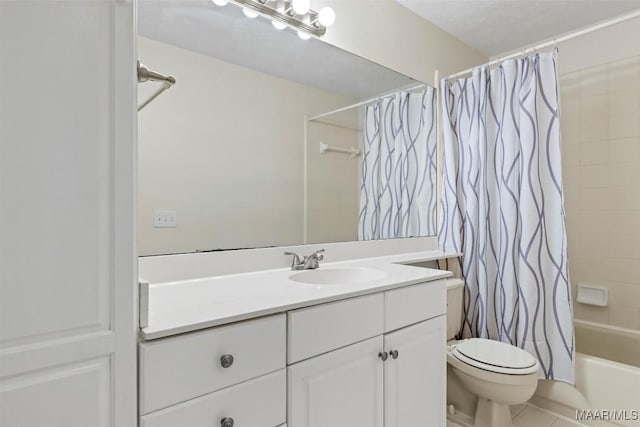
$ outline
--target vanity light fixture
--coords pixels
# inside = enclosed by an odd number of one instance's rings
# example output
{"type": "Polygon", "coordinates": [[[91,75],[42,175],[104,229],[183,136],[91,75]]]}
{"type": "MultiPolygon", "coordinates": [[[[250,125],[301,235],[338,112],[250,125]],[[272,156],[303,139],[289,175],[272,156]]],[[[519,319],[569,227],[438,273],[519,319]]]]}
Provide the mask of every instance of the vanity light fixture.
{"type": "Polygon", "coordinates": [[[320,37],[324,35],[327,27],[331,26],[335,21],[336,16],[334,10],[329,7],[323,7],[318,12],[310,9],[310,0],[212,0],[213,3],[219,6],[223,6],[230,2],[235,4],[243,9],[243,13],[250,18],[254,18],[261,15],[271,20],[274,27],[279,30],[290,27],[296,31],[301,39],[306,40],[313,36],[320,37]]]}
{"type": "Polygon", "coordinates": [[[252,10],[245,8],[243,8],[243,14],[247,17],[251,19],[255,18],[259,16],[260,15],[252,10]]]}

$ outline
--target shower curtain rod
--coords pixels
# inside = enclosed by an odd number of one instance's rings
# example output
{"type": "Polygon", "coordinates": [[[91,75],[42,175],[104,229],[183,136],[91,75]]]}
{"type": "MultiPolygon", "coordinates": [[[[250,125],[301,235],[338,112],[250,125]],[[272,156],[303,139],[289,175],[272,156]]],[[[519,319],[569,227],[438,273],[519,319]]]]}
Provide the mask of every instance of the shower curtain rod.
{"type": "Polygon", "coordinates": [[[324,113],[308,118],[308,121],[312,121],[341,112],[362,106],[366,105],[370,103],[378,100],[386,96],[388,96],[399,91],[411,91],[419,89],[428,85],[425,83],[420,84],[416,85],[398,89],[378,95],[369,99],[334,110],[324,113]]]}
{"type": "MultiPolygon", "coordinates": [[[[635,18],[640,17],[640,9],[633,12],[608,20],[599,23],[592,26],[581,29],[546,41],[541,43],[518,50],[518,51],[491,61],[485,64],[487,66],[491,66],[497,64],[506,60],[537,51],[548,47],[555,46],[560,43],[583,36],[588,34],[635,18]]],[[[448,80],[471,73],[478,66],[444,77],[444,80],[448,80]]]]}
{"type": "Polygon", "coordinates": [[[151,70],[138,60],[137,63],[137,68],[138,82],[140,83],[150,81],[162,82],[162,86],[155,91],[148,99],[138,106],[137,111],[139,112],[166,90],[172,87],[176,83],[176,79],[172,76],[166,76],[151,70]]]}

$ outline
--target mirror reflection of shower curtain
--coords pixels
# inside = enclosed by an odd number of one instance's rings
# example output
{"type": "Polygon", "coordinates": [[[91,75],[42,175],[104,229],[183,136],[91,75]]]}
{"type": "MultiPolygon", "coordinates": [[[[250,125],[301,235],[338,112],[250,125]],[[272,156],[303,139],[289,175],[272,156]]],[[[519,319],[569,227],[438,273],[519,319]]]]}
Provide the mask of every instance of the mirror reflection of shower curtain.
{"type": "Polygon", "coordinates": [[[429,87],[419,92],[401,92],[382,98],[366,107],[364,115],[364,129],[360,186],[360,207],[358,233],[359,240],[365,240],[434,235],[436,228],[436,196],[435,192],[436,178],[436,96],[434,88],[429,87]]]}

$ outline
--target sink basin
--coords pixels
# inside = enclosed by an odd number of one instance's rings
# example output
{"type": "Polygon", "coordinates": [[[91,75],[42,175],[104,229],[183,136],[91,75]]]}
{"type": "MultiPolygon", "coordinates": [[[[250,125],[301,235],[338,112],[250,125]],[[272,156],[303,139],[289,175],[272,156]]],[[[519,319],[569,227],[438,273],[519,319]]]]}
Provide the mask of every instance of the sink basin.
{"type": "Polygon", "coordinates": [[[386,273],[380,270],[365,268],[320,268],[313,270],[307,270],[288,276],[292,281],[309,284],[322,285],[349,284],[362,284],[379,280],[385,277],[386,273]]]}

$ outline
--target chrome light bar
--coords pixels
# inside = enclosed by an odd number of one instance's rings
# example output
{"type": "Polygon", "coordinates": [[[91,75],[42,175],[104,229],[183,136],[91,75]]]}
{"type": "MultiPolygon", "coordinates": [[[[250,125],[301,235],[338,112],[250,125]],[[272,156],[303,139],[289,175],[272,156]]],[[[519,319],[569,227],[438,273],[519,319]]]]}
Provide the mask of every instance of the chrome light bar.
{"type": "MultiPolygon", "coordinates": [[[[320,17],[320,13],[309,9],[303,14],[298,13],[294,10],[293,3],[297,0],[227,0],[247,10],[252,11],[273,21],[307,33],[314,36],[319,37],[323,36],[326,32],[327,26],[332,24],[335,18],[335,14],[332,9],[327,11],[332,17],[329,21],[328,25],[322,25],[320,17]]],[[[214,2],[218,4],[221,2],[214,2]]]]}

